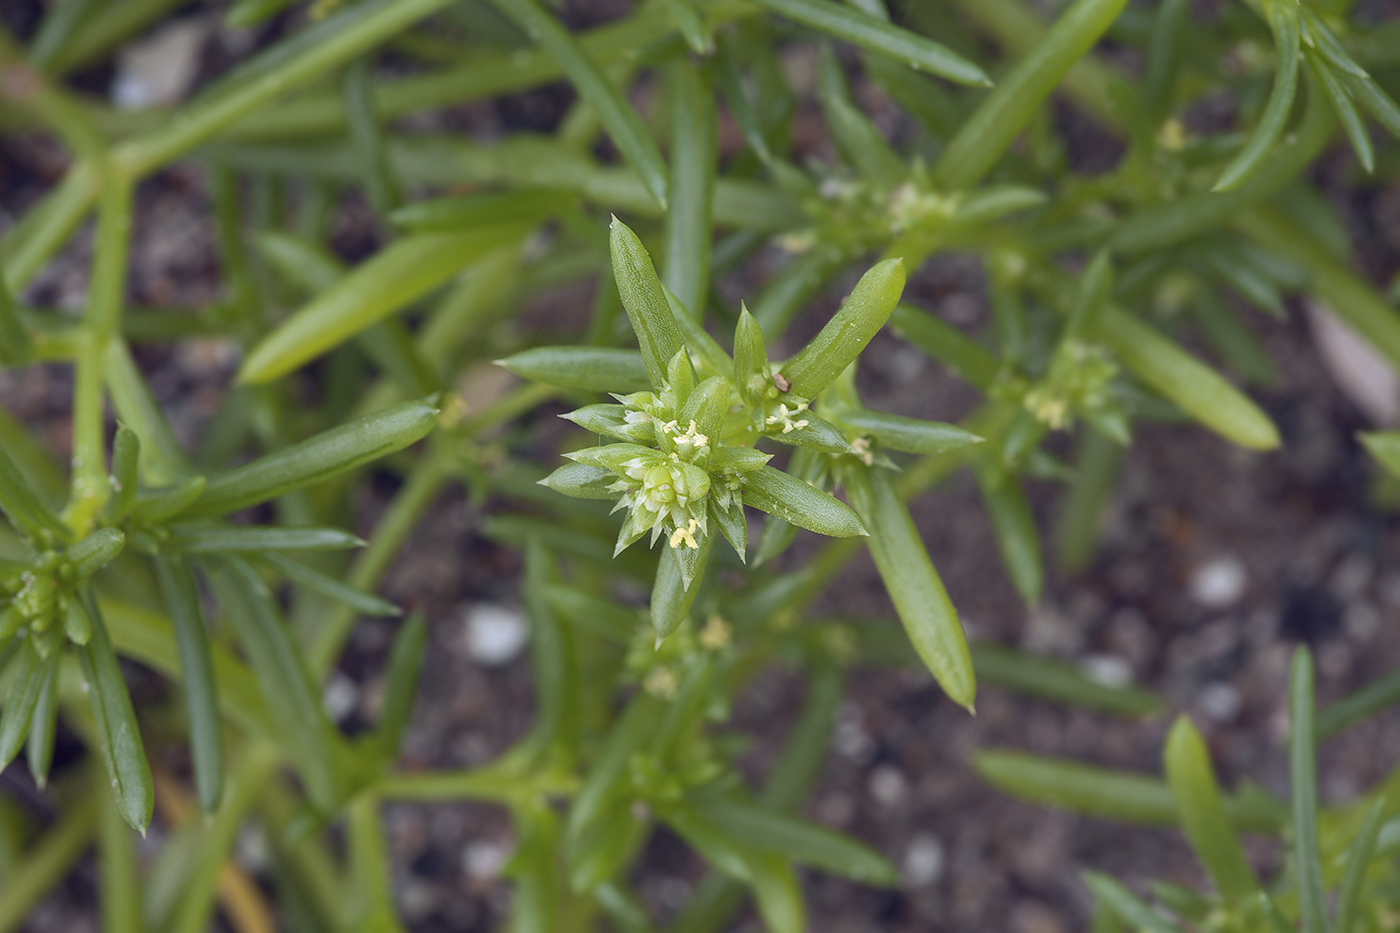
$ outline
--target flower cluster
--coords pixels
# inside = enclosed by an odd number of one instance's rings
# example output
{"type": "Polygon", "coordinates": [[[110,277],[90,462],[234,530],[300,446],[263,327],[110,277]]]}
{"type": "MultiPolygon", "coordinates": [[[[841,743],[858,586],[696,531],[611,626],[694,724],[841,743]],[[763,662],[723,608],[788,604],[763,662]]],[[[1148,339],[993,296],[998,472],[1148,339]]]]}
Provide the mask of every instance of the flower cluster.
{"type": "Polygon", "coordinates": [[[1056,353],[1043,381],[1025,394],[1024,406],[1039,421],[1055,431],[1067,427],[1075,413],[1093,414],[1111,407],[1110,386],[1119,369],[1105,348],[1071,339],[1056,353]]]}
{"type": "Polygon", "coordinates": [[[625,441],[568,453],[568,459],[608,474],[600,489],[609,497],[617,496],[616,510],[628,510],[616,543],[616,554],[649,533],[651,546],[665,534],[668,545],[676,551],[698,551],[705,545],[713,520],[742,556],[747,537],[739,528],[744,523],[742,493],[747,474],[761,468],[771,456],[747,447],[726,447],[718,440],[730,402],[729,380],[715,376],[695,386],[689,360],[681,353],[669,369],[670,380],[657,391],[614,396],[618,404],[588,406],[564,416],[587,428],[625,441]]]}
{"type": "Polygon", "coordinates": [[[77,644],[87,644],[92,625],[78,592],[79,587],[89,576],[119,553],[124,543],[124,535],[112,529],[102,529],[65,550],[46,549],[28,566],[0,576],[0,646],[22,629],[27,630],[40,657],[47,657],[62,633],[77,644]]]}

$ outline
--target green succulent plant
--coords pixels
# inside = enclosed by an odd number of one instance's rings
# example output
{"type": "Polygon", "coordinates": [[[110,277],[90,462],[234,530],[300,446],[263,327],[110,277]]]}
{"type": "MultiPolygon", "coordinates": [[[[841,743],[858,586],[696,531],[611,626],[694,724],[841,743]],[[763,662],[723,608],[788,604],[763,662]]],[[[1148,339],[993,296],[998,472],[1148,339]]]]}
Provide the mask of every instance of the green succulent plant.
{"type": "MultiPolygon", "coordinates": [[[[23,759],[58,816],[49,826],[0,796],[0,931],[18,928],[95,840],[103,930],[201,931],[219,909],[239,929],[400,930],[381,805],[471,800],[506,809],[514,829],[510,930],[721,931],[751,899],[769,930],[808,929],[801,865],[881,886],[900,883],[887,855],[799,815],[820,768],[849,668],[880,664],[928,669],[951,700],[971,710],[981,684],[1130,717],[1164,708],[1150,690],[1094,682],[1071,664],[967,638],[908,503],[963,468],[972,473],[1010,585],[1028,606],[1045,590],[1047,556],[1033,501],[1058,501],[1054,554],[1071,573],[1092,564],[1102,515],[1135,433],[1189,421],[1248,451],[1273,451],[1286,439],[1249,393],[1279,379],[1249,309],[1286,317],[1296,295],[1325,307],[1391,365],[1400,365],[1400,322],[1390,297],[1355,269],[1347,230],[1309,170],[1337,142],[1349,184],[1394,180],[1400,30],[1343,0],[1252,0],[1195,11],[1187,1],[1074,0],[1050,10],[1019,0],[911,3],[868,0],[650,0],[579,31],[538,0],[236,0],[223,22],[254,41],[245,59],[169,110],[118,111],[92,93],[100,63],[178,10],[175,0],[55,0],[24,36],[0,28],[0,132],[57,139],[68,158],[59,177],[0,232],[0,366],[72,371],[71,448],[63,465],[34,426],[0,414],[0,767],[23,759]],[[522,556],[535,700],[533,727],[499,759],[471,769],[399,761],[432,628],[421,613],[399,621],[358,736],[334,724],[321,695],[360,618],[400,616],[377,589],[434,503],[457,489],[483,510],[473,531],[522,556]],[[144,225],[141,187],[176,164],[204,183],[218,254],[218,296],[201,307],[145,306],[128,279],[144,225]],[[867,407],[871,341],[884,330],[968,384],[977,402],[956,425],[867,407]],[[175,430],[132,347],[215,340],[238,359],[196,446],[175,430]],[[750,783],[731,709],[744,688],[778,664],[801,672],[807,695],[770,772],[750,783]],[[478,105],[563,80],[577,93],[557,127],[481,141],[443,128],[478,105]],[[665,826],[713,869],[672,917],[644,901],[633,882],[650,837],[665,826]],[[898,621],[832,617],[819,598],[860,550],[869,551],[898,621]],[[954,254],[981,273],[988,320],[954,326],[920,278],[932,258],[954,254]],[[33,284],[91,221],[93,250],[82,309],[66,311],[33,284]],[[374,251],[350,266],[331,235],[347,191],[373,215],[374,251]],[[545,291],[578,283],[594,288],[588,312],[545,329],[520,312],[545,291]],[[1114,165],[1092,172],[1055,110],[1064,104],[1118,142],[1114,165]],[[267,896],[230,854],[244,826],[268,830],[267,896]],[[177,689],[133,702],[118,658],[141,663],[177,689]],[[1191,110],[1217,98],[1236,104],[1230,127],[1200,131],[1191,110]],[[368,468],[392,491],[382,512],[354,510],[368,468]],[[138,859],[131,833],[162,821],[157,855],[138,859]],[[60,722],[83,751],[54,765],[60,722]],[[555,403],[569,410],[568,449],[556,449],[555,403]],[[825,295],[846,299],[826,320],[808,320],[825,295]],[[779,360],[798,322],[817,335],[779,360]],[[792,550],[801,528],[833,539],[792,550]],[[804,133],[818,115],[823,147],[804,133]]],[[[1289,806],[1254,789],[1222,794],[1194,728],[1182,721],[1167,742],[1167,782],[987,751],[977,765],[995,785],[1093,813],[1182,826],[1215,884],[1211,893],[1155,888],[1157,907],[1108,877],[1092,876],[1104,929],[1390,929],[1391,792],[1319,814],[1312,785],[1309,680],[1303,654],[1294,673],[1294,791],[1289,806]],[[1230,827],[1287,837],[1294,853],[1281,879],[1259,882],[1230,827]]],[[[1319,716],[1323,733],[1394,701],[1394,674],[1319,716]]],[[[1393,431],[1362,438],[1384,467],[1400,465],[1393,431]]]]}

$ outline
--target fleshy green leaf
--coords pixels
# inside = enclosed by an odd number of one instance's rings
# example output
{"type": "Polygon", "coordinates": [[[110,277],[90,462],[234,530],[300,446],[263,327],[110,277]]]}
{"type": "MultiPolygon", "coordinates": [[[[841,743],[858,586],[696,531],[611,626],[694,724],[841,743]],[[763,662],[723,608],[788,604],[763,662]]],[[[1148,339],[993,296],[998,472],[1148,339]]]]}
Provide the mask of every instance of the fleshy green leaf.
{"type": "Polygon", "coordinates": [[[1019,595],[1029,605],[1037,604],[1044,582],[1044,570],[1038,531],[1022,486],[1017,478],[994,466],[982,463],[975,471],[1004,566],[1019,595]]]}
{"type": "Polygon", "coordinates": [[[981,101],[972,115],[963,121],[955,136],[944,147],[933,169],[934,182],[951,190],[971,189],[991,171],[1014,141],[1041,110],[1042,104],[1113,24],[1126,5],[1126,0],[1076,0],[1061,13],[1056,21],[999,81],[997,87],[981,101]]]}
{"type": "Polygon", "coordinates": [[[554,17],[539,8],[535,0],[492,0],[495,6],[519,25],[548,52],[593,109],[619,151],[636,172],[647,192],[664,208],[668,199],[666,165],[644,121],[586,50],[554,17]]]}
{"type": "Polygon", "coordinates": [[[63,539],[70,535],[67,527],[26,482],[20,470],[4,449],[0,446],[0,508],[16,530],[31,537],[42,538],[52,536],[63,539]]]}
{"type": "Polygon", "coordinates": [[[1364,170],[1369,174],[1374,172],[1375,161],[1374,150],[1368,130],[1355,105],[1342,82],[1332,71],[1328,63],[1317,53],[1310,49],[1305,49],[1305,58],[1313,74],[1330,101],[1341,123],[1353,150],[1364,170]]]}
{"type": "MultiPolygon", "coordinates": [[[[683,348],[679,331],[650,256],[640,240],[630,228],[614,217],[610,227],[610,245],[613,271],[620,297],[636,335],[651,384],[658,388],[666,382],[670,363],[683,348]]],[[[624,391],[616,386],[611,391],[624,391]]]]}
{"type": "Polygon", "coordinates": [[[218,807],[223,794],[224,764],[222,730],[218,707],[217,685],[197,587],[188,563],[179,555],[160,554],[154,560],[157,582],[171,620],[180,657],[181,680],[189,724],[191,752],[198,798],[205,813],[213,813],[218,807]]]}
{"type": "Polygon", "coordinates": [[[822,452],[836,454],[849,454],[854,452],[840,428],[808,411],[804,411],[792,417],[802,425],[785,431],[770,425],[765,436],[778,442],[822,452]]]}
{"type": "Polygon", "coordinates": [[[1085,872],[1083,878],[1099,902],[1133,927],[1147,933],[1180,933],[1179,929],[1117,881],[1107,876],[1093,872],[1085,872]]]}
{"type": "Polygon", "coordinates": [[[651,389],[653,384],[643,356],[635,350],[581,346],[559,346],[555,347],[540,347],[520,352],[497,362],[518,376],[566,388],[603,392],[629,393],[651,389]]]}
{"type": "Polygon", "coordinates": [[[696,549],[663,547],[654,582],[650,604],[653,629],[658,640],[667,638],[684,622],[698,594],[713,547],[714,534],[706,534],[696,549]]]}
{"type": "Polygon", "coordinates": [[[1213,189],[1218,192],[1232,190],[1244,183],[1272,152],[1286,125],[1296,96],[1299,56],[1301,45],[1299,25],[1295,6],[1270,2],[1265,8],[1278,52],[1278,62],[1271,94],[1258,123],[1248,142],[1225,169],[1213,189]]]}
{"type": "Polygon", "coordinates": [[[1107,307],[1113,290],[1114,276],[1110,255],[1105,251],[1100,251],[1089,264],[1081,277],[1076,291],[1074,304],[1065,326],[1063,339],[1093,340],[1097,334],[1098,324],[1107,307]]]}
{"type": "Polygon", "coordinates": [[[476,194],[467,196],[421,201],[403,206],[394,211],[388,219],[397,226],[412,233],[439,233],[502,225],[526,216],[540,219],[566,211],[577,203],[577,195],[561,189],[539,188],[525,188],[517,190],[476,194]]]}
{"type": "Polygon", "coordinates": [[[991,84],[982,69],[938,43],[858,10],[826,0],[757,0],[759,5],[819,31],[918,69],[961,84],[977,86],[991,84]]]}
{"type": "Polygon", "coordinates": [[[137,495],[140,446],[138,435],[123,425],[119,425],[113,442],[112,455],[112,468],[109,480],[113,488],[113,495],[106,505],[105,514],[117,522],[126,517],[137,495]]]}
{"type": "Polygon", "coordinates": [[[975,700],[976,683],[974,669],[961,623],[914,524],[886,469],[851,467],[844,472],[844,483],[853,505],[869,530],[868,548],[913,647],[950,699],[971,711],[975,700]]]}
{"type": "Polygon", "coordinates": [[[437,422],[437,409],[423,401],[410,401],[389,407],[316,435],[311,438],[209,479],[200,495],[180,517],[203,517],[227,514],[320,482],[408,446],[427,435],[437,422]]]}
{"type": "MultiPolygon", "coordinates": [[[[34,639],[27,639],[15,660],[10,690],[0,711],[0,771],[8,766],[21,749],[29,732],[33,713],[41,694],[48,674],[49,660],[41,657],[32,643],[34,639]]],[[[56,658],[58,651],[50,651],[50,658],[56,658]]]]}
{"type": "Polygon", "coordinates": [[[1392,475],[1400,478],[1400,431],[1377,431],[1379,432],[1360,433],[1358,437],[1374,458],[1392,475]]]}
{"type": "Polygon", "coordinates": [[[1194,851],[1221,894],[1227,899],[1242,902],[1259,890],[1258,881],[1228,820],[1204,742],[1189,719],[1183,716],[1178,718],[1167,738],[1164,754],[1166,774],[1181,817],[1183,829],[1194,851]]]}
{"type": "Polygon", "coordinates": [[[139,493],[133,509],[133,517],[144,523],[155,525],[159,525],[184,512],[202,495],[207,482],[203,476],[192,476],[171,487],[153,490],[144,490],[139,493]]]}
{"type": "Polygon", "coordinates": [[[781,518],[793,524],[820,534],[836,537],[846,537],[864,535],[868,533],[855,512],[835,498],[811,485],[767,465],[746,475],[743,496],[745,504],[781,518]]]}
{"type": "Polygon", "coordinates": [[[1101,336],[1123,363],[1149,386],[1177,405],[1204,425],[1240,446],[1258,450],[1270,450],[1279,446],[1280,441],[1277,429],[1265,413],[1221,376],[1155,330],[1123,313],[1110,310],[1103,319],[1101,336]]]}
{"type": "Polygon", "coordinates": [[[124,548],[126,541],[124,533],[114,528],[105,528],[96,530],[66,550],[65,555],[72,563],[74,572],[79,579],[85,579],[117,557],[124,548]]]}
{"type": "Polygon", "coordinates": [[[342,604],[362,614],[379,617],[393,617],[401,615],[401,610],[391,602],[342,582],[336,578],[320,572],[298,561],[272,551],[258,553],[256,558],[272,567],[288,579],[326,598],[342,604]]]}
{"type": "Polygon", "coordinates": [[[706,795],[691,798],[697,814],[717,830],[750,847],[786,857],[864,884],[891,887],[899,884],[899,872],[886,858],[859,842],[821,826],[791,817],[770,809],[729,797],[706,795]]]}
{"type": "Polygon", "coordinates": [[[564,456],[580,464],[606,469],[620,474],[625,472],[624,464],[633,459],[640,458],[655,460],[660,456],[654,449],[630,443],[614,443],[567,452],[564,456]]]}
{"type": "Polygon", "coordinates": [[[557,469],[539,483],[562,494],[577,498],[601,500],[616,500],[620,494],[609,488],[618,481],[617,474],[609,469],[582,463],[570,463],[557,469]]]}
{"type": "Polygon", "coordinates": [[[937,454],[961,450],[983,442],[983,438],[957,425],[912,418],[864,409],[845,409],[835,417],[838,421],[873,439],[883,448],[921,454],[937,454]]]}
{"type": "Polygon", "coordinates": [[[854,360],[890,317],[903,292],[905,272],[902,259],[890,259],[877,264],[864,274],[840,309],[813,340],[782,367],[781,373],[791,383],[791,393],[808,399],[814,398],[854,360]]]}
{"type": "Polygon", "coordinates": [[[144,834],[152,816],[154,800],[153,782],[131,701],[97,604],[86,592],[82,598],[92,626],[92,637],[89,644],[74,649],[89,688],[88,695],[97,730],[101,752],[121,817],[131,826],[144,834]]]}
{"type": "Polygon", "coordinates": [[[289,373],[448,281],[451,277],[502,244],[527,232],[531,224],[519,222],[487,228],[478,228],[458,233],[414,235],[398,240],[350,272],[297,311],[251,349],[237,378],[244,383],[264,383],[289,373]]]}
{"type": "Polygon", "coordinates": [[[772,371],[761,329],[745,305],[741,304],[739,320],[735,330],[734,347],[734,381],[741,395],[748,404],[757,405],[763,401],[765,391],[771,387],[772,371]]]}
{"type": "Polygon", "coordinates": [[[375,731],[375,741],[381,753],[388,762],[397,758],[414,705],[427,643],[427,628],[425,618],[421,613],[414,613],[401,627],[394,640],[386,670],[383,704],[375,731]]]}
{"type": "Polygon", "coordinates": [[[314,805],[324,812],[332,812],[341,800],[349,776],[345,768],[345,751],[340,736],[327,717],[304,660],[262,579],[240,558],[224,558],[211,578],[226,617],[247,658],[269,709],[277,712],[272,720],[281,740],[282,749],[300,772],[314,805]]]}
{"type": "Polygon", "coordinates": [[[950,369],[972,385],[984,391],[989,390],[995,382],[1001,367],[995,356],[952,326],[928,313],[908,305],[898,305],[891,317],[891,324],[898,335],[950,369]]]}
{"type": "Polygon", "coordinates": [[[55,745],[57,728],[59,664],[61,657],[60,652],[55,650],[44,663],[46,668],[44,679],[30,718],[30,726],[26,749],[26,754],[30,772],[36,784],[41,790],[45,788],[51,767],[55,745]]]}
{"type": "Polygon", "coordinates": [[[1336,914],[1336,933],[1352,933],[1357,930],[1363,909],[1362,894],[1380,831],[1385,820],[1386,801],[1383,797],[1376,800],[1368,810],[1362,823],[1348,849],[1345,872],[1338,890],[1336,914]]]}
{"type": "MultiPolygon", "coordinates": [[[[668,209],[666,213],[662,280],[697,320],[703,319],[709,288],[714,184],[718,158],[716,104],[707,69],[703,69],[686,59],[677,59],[668,66],[667,81],[671,111],[671,170],[668,209]]],[[[703,31],[684,30],[689,43],[709,42],[703,31]]],[[[686,9],[698,20],[689,0],[668,0],[673,10],[686,9]]],[[[685,29],[687,17],[678,17],[685,29]]]]}
{"type": "Polygon", "coordinates": [[[27,330],[19,318],[12,294],[4,279],[0,276],[0,366],[19,367],[28,365],[34,359],[34,344],[27,330]]]}
{"type": "Polygon", "coordinates": [[[1031,696],[1042,697],[1056,702],[1130,716],[1144,716],[1160,711],[1164,704],[1163,699],[1151,692],[1138,687],[1109,685],[1086,676],[1073,665],[1037,654],[1019,651],[991,644],[974,642],[970,646],[975,672],[979,683],[986,683],[1031,696]]]}
{"type": "Polygon", "coordinates": [[[1315,711],[1312,659],[1307,647],[1298,647],[1294,652],[1289,679],[1289,751],[1292,816],[1293,853],[1298,879],[1300,910],[1305,933],[1328,933],[1326,915],[1327,903],[1323,881],[1318,836],[1315,711]]]}
{"type": "Polygon", "coordinates": [[[188,525],[172,526],[172,545],[190,554],[243,553],[283,550],[335,550],[361,547],[366,543],[356,536],[339,529],[319,527],[303,528],[285,527],[203,527],[188,525]]]}

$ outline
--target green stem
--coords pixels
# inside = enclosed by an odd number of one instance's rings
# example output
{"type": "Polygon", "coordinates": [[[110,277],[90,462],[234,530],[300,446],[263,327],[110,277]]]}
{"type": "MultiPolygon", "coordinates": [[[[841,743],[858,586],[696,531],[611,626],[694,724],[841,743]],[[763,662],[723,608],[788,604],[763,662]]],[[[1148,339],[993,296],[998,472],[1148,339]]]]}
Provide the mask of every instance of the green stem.
{"type": "Polygon", "coordinates": [[[102,929],[108,933],[139,933],[141,926],[140,888],[137,857],[133,846],[132,831],[123,819],[112,795],[99,788],[96,795],[101,801],[98,832],[100,890],[102,929]]]}
{"type": "MultiPolygon", "coordinates": [[[[278,763],[278,756],[272,744],[259,742],[249,744],[236,771],[229,780],[223,802],[219,810],[208,818],[196,859],[184,884],[184,891],[175,917],[169,928],[172,933],[199,933],[209,927],[219,878],[245,817],[265,788],[267,779],[278,763]]],[[[199,815],[191,814],[191,819],[202,819],[199,815]]]]}
{"type": "Polygon", "coordinates": [[[277,884],[296,891],[304,902],[315,922],[314,928],[325,932],[342,930],[341,917],[345,900],[345,890],[337,865],[320,836],[312,833],[304,833],[294,840],[287,838],[286,829],[304,810],[301,800],[287,785],[286,780],[274,774],[264,785],[259,800],[259,812],[275,853],[278,870],[274,876],[277,884]]]}
{"type": "Polygon", "coordinates": [[[400,933],[403,929],[396,916],[385,836],[379,813],[380,801],[374,793],[363,793],[351,802],[348,813],[351,871],[355,882],[353,894],[348,900],[345,922],[348,928],[379,931],[383,933],[400,933]]]}
{"type": "Polygon", "coordinates": [[[96,248],[85,319],[84,340],[76,362],[72,464],[72,490],[67,517],[69,523],[80,535],[86,532],[111,491],[106,472],[103,388],[107,345],[118,331],[125,294],[132,205],[132,185],[106,170],[99,211],[96,248]]]}

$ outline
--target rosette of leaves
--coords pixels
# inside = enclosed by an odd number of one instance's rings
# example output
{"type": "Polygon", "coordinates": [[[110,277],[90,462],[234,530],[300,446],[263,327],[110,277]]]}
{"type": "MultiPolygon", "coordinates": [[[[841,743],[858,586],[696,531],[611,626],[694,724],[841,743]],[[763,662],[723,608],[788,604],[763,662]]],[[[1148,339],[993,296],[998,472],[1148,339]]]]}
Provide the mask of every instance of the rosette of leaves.
{"type": "Polygon", "coordinates": [[[965,448],[981,439],[960,427],[864,410],[855,396],[848,372],[870,339],[887,321],[902,293],[904,276],[901,260],[881,261],[863,276],[835,316],[810,343],[780,365],[769,359],[761,327],[742,307],[730,356],[661,285],[645,247],[629,228],[614,219],[611,240],[614,278],[640,346],[639,354],[590,348],[536,348],[501,362],[519,374],[577,388],[607,389],[644,372],[652,389],[613,396],[616,403],[586,406],[564,416],[590,431],[619,441],[568,453],[571,462],[541,482],[567,496],[615,500],[625,514],[614,554],[644,537],[665,543],[653,586],[650,614],[657,639],[665,639],[682,624],[694,601],[718,531],[744,560],[748,542],[745,505],[769,514],[758,556],[765,561],[783,550],[798,527],[835,537],[865,536],[916,651],[953,699],[971,708],[976,682],[961,625],[892,480],[892,463],[881,448],[929,454],[965,448]],[[795,447],[787,472],[769,465],[770,455],[752,447],[763,440],[795,447]],[[855,511],[830,494],[839,484],[846,488],[855,511]],[[845,400],[827,400],[820,414],[813,406],[835,393],[845,400]],[[825,418],[827,408],[844,419],[825,418]]]}
{"type": "MultiPolygon", "coordinates": [[[[759,435],[801,445],[845,448],[844,439],[833,429],[822,431],[815,416],[801,418],[828,368],[839,372],[836,355],[859,353],[859,348],[814,341],[823,362],[792,360],[794,376],[773,372],[766,359],[743,353],[722,371],[700,379],[677,320],[689,312],[674,313],[645,247],[630,229],[614,218],[611,235],[613,270],[622,301],[640,343],[640,355],[653,390],[615,396],[617,404],[588,406],[565,416],[587,429],[621,441],[566,454],[574,463],[555,471],[542,483],[569,496],[618,500],[616,509],[627,512],[616,543],[616,554],[648,534],[652,545],[663,536],[667,546],[658,569],[652,604],[653,622],[659,639],[675,631],[691,605],[717,530],[743,559],[748,539],[745,504],[779,516],[818,533],[842,538],[866,533],[858,517],[841,501],[767,464],[772,457],[750,446],[759,435]]],[[[902,290],[903,276],[897,264],[873,271],[853,299],[865,317],[884,322],[902,290]]],[[[687,320],[695,340],[704,331],[687,320]]],[[[519,372],[521,359],[503,361],[519,372]]]]}

